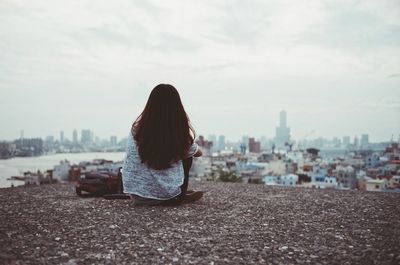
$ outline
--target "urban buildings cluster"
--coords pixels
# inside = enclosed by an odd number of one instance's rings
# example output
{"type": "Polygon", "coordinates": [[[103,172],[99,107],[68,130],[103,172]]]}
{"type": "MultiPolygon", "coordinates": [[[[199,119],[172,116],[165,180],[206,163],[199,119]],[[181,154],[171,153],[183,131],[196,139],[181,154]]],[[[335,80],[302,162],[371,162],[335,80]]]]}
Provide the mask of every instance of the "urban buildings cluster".
{"type": "MultiPolygon", "coordinates": [[[[234,142],[226,140],[224,135],[211,135],[207,138],[200,135],[196,141],[203,148],[204,157],[196,158],[191,170],[191,175],[198,178],[208,180],[241,181],[252,183],[264,183],[268,185],[301,186],[307,187],[372,190],[399,190],[400,173],[399,142],[395,142],[392,137],[391,141],[380,143],[370,143],[368,134],[363,134],[360,138],[345,136],[341,139],[335,137],[329,140],[322,138],[307,140],[315,131],[311,131],[302,138],[294,142],[291,138],[291,130],[287,123],[287,116],[285,111],[280,111],[279,116],[279,125],[273,138],[262,137],[258,139],[244,135],[241,140],[234,142]]],[[[118,140],[117,136],[111,136],[109,140],[103,140],[95,136],[91,130],[81,130],[80,137],[77,130],[72,131],[72,140],[66,138],[62,130],[59,139],[49,136],[44,139],[38,138],[28,139],[23,137],[23,131],[20,138],[10,142],[0,142],[0,158],[4,159],[16,156],[36,156],[46,153],[67,153],[117,151],[125,151],[127,139],[118,140]]],[[[73,180],[75,175],[70,174],[74,167],[67,162],[55,166],[52,172],[53,179],[62,180],[73,180]],[[62,171],[62,176],[58,173],[62,171]]],[[[81,164],[79,168],[86,170],[81,164]]]]}
{"type": "Polygon", "coordinates": [[[39,156],[43,154],[60,153],[71,153],[94,152],[108,152],[125,151],[127,139],[125,138],[118,141],[117,136],[111,136],[109,140],[101,139],[93,134],[95,133],[88,129],[83,129],[80,134],[80,138],[77,130],[73,130],[71,139],[66,138],[63,130],[57,140],[54,136],[48,136],[44,139],[40,138],[25,138],[22,130],[20,138],[13,141],[4,141],[0,142],[0,159],[5,159],[15,157],[22,157],[39,156]]]}
{"type": "MultiPolygon", "coordinates": [[[[368,134],[363,134],[360,139],[356,136],[352,142],[349,136],[345,136],[342,140],[336,137],[331,140],[320,138],[310,141],[306,139],[300,139],[297,143],[291,140],[290,129],[287,125],[286,112],[282,111],[280,115],[280,120],[275,137],[269,140],[263,137],[258,140],[252,137],[244,136],[242,140],[234,143],[226,142],[224,136],[217,137],[212,135],[205,139],[201,136],[197,142],[202,148],[205,156],[196,159],[191,170],[191,175],[196,178],[210,180],[235,181],[254,183],[264,183],[268,185],[299,186],[303,187],[349,189],[355,189],[373,191],[400,191],[400,155],[399,142],[392,141],[381,143],[370,143],[368,134]]],[[[313,131],[306,135],[311,136],[313,131]]]]}
{"type": "MultiPolygon", "coordinates": [[[[390,143],[383,151],[364,150],[346,151],[339,155],[335,153],[321,155],[319,149],[311,148],[304,150],[291,150],[290,145],[286,150],[281,149],[258,152],[244,152],[243,144],[241,150],[223,151],[212,153],[212,141],[203,140],[197,143],[202,146],[205,156],[195,159],[191,171],[191,176],[199,179],[208,180],[236,181],[250,183],[263,183],[267,185],[276,185],[306,187],[314,188],[353,189],[372,191],[395,191],[400,192],[400,152],[399,143],[390,143]]],[[[247,145],[251,146],[254,140],[250,138],[247,145]]]]}
{"type": "Polygon", "coordinates": [[[291,129],[287,124],[287,114],[283,109],[279,114],[279,126],[276,127],[274,136],[270,138],[263,136],[257,139],[255,137],[243,136],[241,140],[232,142],[233,141],[227,141],[224,135],[217,136],[215,135],[210,135],[204,139],[212,143],[210,150],[211,153],[229,151],[245,153],[247,151],[251,153],[258,153],[262,151],[285,149],[295,150],[304,150],[308,148],[316,148],[324,150],[377,150],[375,151],[384,150],[388,143],[392,141],[377,143],[371,143],[368,134],[364,134],[351,138],[350,136],[334,137],[332,139],[328,139],[321,137],[310,139],[310,138],[316,131],[312,129],[295,142],[291,136],[291,129]]]}
{"type": "MultiPolygon", "coordinates": [[[[276,127],[276,133],[274,137],[269,138],[262,136],[258,139],[244,135],[240,141],[228,141],[224,135],[209,135],[207,139],[202,138],[212,143],[210,152],[228,151],[234,151],[238,150],[242,153],[248,152],[253,153],[258,153],[262,151],[289,148],[290,150],[295,149],[303,150],[307,148],[330,149],[361,150],[383,150],[388,142],[380,143],[370,143],[368,134],[362,134],[361,137],[356,136],[352,139],[349,135],[341,138],[336,137],[329,139],[320,137],[313,139],[309,138],[315,133],[315,129],[310,131],[295,142],[291,137],[291,129],[287,124],[287,114],[283,109],[279,114],[279,126],[276,127]]],[[[102,139],[94,135],[93,131],[86,129],[81,130],[80,135],[76,129],[72,133],[71,138],[66,137],[64,131],[61,131],[58,139],[52,135],[43,138],[25,138],[22,129],[20,138],[13,141],[0,141],[0,159],[5,159],[20,156],[24,157],[29,156],[38,156],[43,154],[60,153],[104,152],[125,151],[127,138],[119,139],[115,136],[110,136],[110,139],[102,139]]]]}
{"type": "Polygon", "coordinates": [[[99,172],[107,172],[117,176],[120,167],[122,167],[123,163],[122,161],[114,162],[111,160],[99,159],[95,159],[91,161],[82,161],[77,164],[72,164],[67,160],[63,160],[52,168],[42,172],[40,170],[35,172],[29,171],[24,172],[22,176],[11,176],[8,180],[12,181],[16,180],[19,181],[23,181],[25,185],[33,185],[50,184],[56,182],[61,182],[76,181],[87,174],[94,171],[99,172]]]}

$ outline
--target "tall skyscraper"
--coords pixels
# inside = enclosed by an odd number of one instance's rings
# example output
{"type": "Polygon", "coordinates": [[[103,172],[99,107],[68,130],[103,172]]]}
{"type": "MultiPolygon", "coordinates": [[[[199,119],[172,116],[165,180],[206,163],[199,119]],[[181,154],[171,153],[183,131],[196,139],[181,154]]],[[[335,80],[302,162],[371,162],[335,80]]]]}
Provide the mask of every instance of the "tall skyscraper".
{"type": "Polygon", "coordinates": [[[117,136],[111,136],[110,139],[110,145],[112,146],[116,146],[117,144],[117,136]]]}
{"type": "Polygon", "coordinates": [[[344,136],[343,139],[343,145],[344,147],[348,147],[350,145],[351,139],[350,141],[350,136],[344,136]]]}
{"type": "Polygon", "coordinates": [[[368,148],[369,144],[369,135],[367,134],[362,134],[361,136],[360,147],[363,148],[368,148]]]}
{"type": "Polygon", "coordinates": [[[290,138],[290,129],[291,128],[287,127],[287,118],[286,113],[283,109],[280,113],[279,123],[279,127],[276,128],[276,137],[275,139],[277,148],[278,147],[284,147],[286,142],[289,142],[290,138]]]}
{"type": "Polygon", "coordinates": [[[76,144],[78,143],[78,133],[76,129],[73,131],[73,143],[76,144]]]}
{"type": "Polygon", "coordinates": [[[224,135],[220,135],[218,141],[218,149],[222,151],[223,150],[225,150],[226,145],[225,141],[225,137],[224,135]]]}
{"type": "Polygon", "coordinates": [[[250,149],[249,148],[248,143],[249,145],[249,136],[245,135],[243,136],[242,137],[242,143],[245,147],[246,150],[250,149]]]}
{"type": "Polygon", "coordinates": [[[213,144],[213,148],[212,146],[213,151],[217,149],[218,145],[217,147],[217,139],[216,135],[212,134],[208,136],[208,141],[211,141],[213,144]]]}
{"type": "Polygon", "coordinates": [[[93,136],[92,132],[88,129],[84,130],[82,130],[81,133],[81,143],[84,144],[89,144],[93,143],[93,136]]]}
{"type": "Polygon", "coordinates": [[[60,143],[64,143],[64,131],[60,131],[60,143]]]}
{"type": "Polygon", "coordinates": [[[359,140],[357,136],[355,136],[354,141],[353,143],[355,148],[358,148],[359,146],[359,140]]]}

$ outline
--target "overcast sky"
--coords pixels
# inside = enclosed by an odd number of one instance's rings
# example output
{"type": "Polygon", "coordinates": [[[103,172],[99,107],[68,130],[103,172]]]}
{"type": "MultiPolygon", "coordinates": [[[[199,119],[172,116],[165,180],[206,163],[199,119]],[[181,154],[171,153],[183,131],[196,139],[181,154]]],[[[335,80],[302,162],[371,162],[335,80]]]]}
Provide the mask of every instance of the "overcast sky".
{"type": "Polygon", "coordinates": [[[282,1],[222,1],[218,0],[200,1],[112,1],[0,0],[0,139],[16,139],[23,128],[26,137],[42,137],[53,135],[58,138],[62,129],[71,140],[73,129],[91,128],[97,136],[108,139],[111,134],[126,138],[132,122],[142,110],[153,87],[159,83],[170,83],[179,90],[186,109],[199,135],[223,134],[235,141],[243,135],[273,137],[278,124],[279,110],[286,109],[293,138],[298,139],[315,130],[311,137],[356,136],[368,132],[372,141],[389,140],[393,133],[396,139],[400,133],[400,0],[340,1],[282,1]]]}

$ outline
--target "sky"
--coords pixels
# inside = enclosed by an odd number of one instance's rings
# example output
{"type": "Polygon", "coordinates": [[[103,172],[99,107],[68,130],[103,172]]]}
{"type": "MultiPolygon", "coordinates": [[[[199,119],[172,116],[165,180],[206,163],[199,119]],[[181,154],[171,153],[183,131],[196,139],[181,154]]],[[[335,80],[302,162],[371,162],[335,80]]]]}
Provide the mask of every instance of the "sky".
{"type": "Polygon", "coordinates": [[[367,132],[371,141],[388,141],[393,134],[396,140],[400,133],[400,0],[341,1],[307,0],[232,1],[213,0],[191,1],[118,0],[112,1],[0,0],[0,140],[11,140],[19,137],[21,129],[26,137],[45,137],[52,134],[58,139],[61,129],[70,140],[73,130],[91,129],[95,135],[105,139],[115,134],[120,138],[128,135],[132,123],[141,112],[153,87],[160,83],[173,84],[179,91],[186,110],[198,135],[223,134],[230,140],[240,139],[242,135],[274,137],[280,111],[285,110],[293,139],[303,139],[314,130],[312,137],[357,136],[367,132]]]}

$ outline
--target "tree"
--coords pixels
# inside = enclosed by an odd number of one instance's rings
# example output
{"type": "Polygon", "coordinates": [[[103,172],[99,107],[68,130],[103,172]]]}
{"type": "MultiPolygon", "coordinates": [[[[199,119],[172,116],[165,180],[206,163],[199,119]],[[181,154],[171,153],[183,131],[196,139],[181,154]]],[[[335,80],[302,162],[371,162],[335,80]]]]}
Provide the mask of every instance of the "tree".
{"type": "Polygon", "coordinates": [[[217,171],[219,176],[219,181],[224,182],[242,182],[242,177],[237,175],[236,172],[236,171],[225,170],[221,167],[218,167],[217,171]]]}

